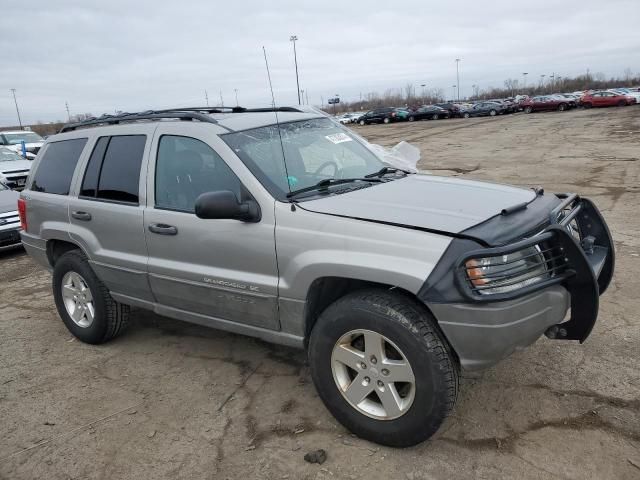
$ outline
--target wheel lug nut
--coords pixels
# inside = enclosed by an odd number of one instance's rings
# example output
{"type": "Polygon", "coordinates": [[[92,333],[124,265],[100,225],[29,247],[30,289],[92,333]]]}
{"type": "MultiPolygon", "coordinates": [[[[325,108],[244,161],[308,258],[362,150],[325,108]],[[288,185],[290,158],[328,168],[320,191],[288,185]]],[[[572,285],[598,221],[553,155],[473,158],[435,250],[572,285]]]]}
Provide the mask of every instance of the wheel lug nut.
{"type": "Polygon", "coordinates": [[[377,383],[378,387],[382,388],[384,385],[384,383],[382,381],[378,380],[377,383]]]}
{"type": "Polygon", "coordinates": [[[360,366],[362,369],[366,369],[367,367],[367,366],[363,361],[360,365],[360,366]]]}
{"type": "Polygon", "coordinates": [[[386,376],[389,375],[389,370],[387,369],[382,369],[381,373],[386,376]]]}
{"type": "Polygon", "coordinates": [[[370,378],[368,377],[364,377],[364,381],[367,385],[370,381],[370,378]]]}
{"type": "Polygon", "coordinates": [[[371,356],[370,360],[372,364],[376,364],[377,362],[377,358],[375,356],[371,356]]]}

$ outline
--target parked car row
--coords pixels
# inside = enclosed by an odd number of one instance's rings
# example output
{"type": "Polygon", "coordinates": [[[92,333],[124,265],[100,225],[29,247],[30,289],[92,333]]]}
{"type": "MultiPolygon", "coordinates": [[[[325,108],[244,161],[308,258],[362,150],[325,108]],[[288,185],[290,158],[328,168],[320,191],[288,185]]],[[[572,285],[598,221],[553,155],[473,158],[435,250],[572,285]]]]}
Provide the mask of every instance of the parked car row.
{"type": "Polygon", "coordinates": [[[584,108],[614,106],[627,106],[640,102],[640,93],[639,89],[617,88],[604,91],[591,91],[532,96],[519,95],[513,98],[484,100],[476,103],[458,103],[448,102],[417,107],[379,107],[366,112],[358,112],[346,113],[336,118],[342,124],[356,123],[362,125],[381,123],[386,124],[399,121],[434,120],[452,118],[465,118],[485,116],[494,116],[519,112],[531,113],[541,111],[564,111],[580,107],[584,108]]]}

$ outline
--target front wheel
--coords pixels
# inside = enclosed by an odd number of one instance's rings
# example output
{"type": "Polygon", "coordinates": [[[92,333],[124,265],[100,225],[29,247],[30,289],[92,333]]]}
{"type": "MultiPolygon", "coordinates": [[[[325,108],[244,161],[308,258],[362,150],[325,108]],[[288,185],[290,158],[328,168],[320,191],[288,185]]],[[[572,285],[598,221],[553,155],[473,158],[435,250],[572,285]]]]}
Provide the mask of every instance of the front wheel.
{"type": "Polygon", "coordinates": [[[466,119],[470,118],[470,114],[466,112],[464,113],[463,113],[462,117],[466,119]]]}
{"type": "Polygon", "coordinates": [[[563,103],[559,105],[558,108],[559,111],[565,111],[567,107],[565,103],[564,105],[563,103]]]}
{"type": "Polygon", "coordinates": [[[588,103],[583,103],[583,108],[587,109],[592,108],[592,104],[587,102],[588,103]]]}
{"type": "Polygon", "coordinates": [[[391,120],[390,119],[389,117],[385,117],[383,120],[384,125],[385,124],[389,124],[391,120]]]}
{"type": "Polygon", "coordinates": [[[489,115],[491,116],[495,116],[497,115],[497,111],[492,109],[491,111],[490,109],[489,115]]]}
{"type": "Polygon", "coordinates": [[[415,117],[413,116],[409,116],[408,119],[409,122],[413,122],[415,119],[415,117]]]}
{"type": "Polygon", "coordinates": [[[363,290],[346,295],[327,308],[321,315],[311,333],[309,348],[309,359],[312,377],[319,394],[328,409],[345,427],[362,438],[385,445],[400,447],[414,445],[427,439],[435,433],[455,404],[458,388],[458,370],[446,343],[435,326],[435,320],[423,306],[409,296],[384,290],[363,290]]]}
{"type": "Polygon", "coordinates": [[[364,120],[360,120],[359,123],[362,127],[363,126],[367,124],[366,123],[364,120]]]}
{"type": "Polygon", "coordinates": [[[77,338],[85,343],[96,344],[106,342],[121,333],[127,326],[129,315],[129,306],[115,302],[109,293],[108,289],[96,275],[89,264],[85,255],[80,250],[73,250],[64,254],[56,261],[53,271],[53,290],[55,303],[59,314],[69,331],[77,338]]]}
{"type": "Polygon", "coordinates": [[[524,113],[528,114],[532,113],[533,110],[531,106],[526,106],[524,109],[524,113]]]}
{"type": "Polygon", "coordinates": [[[437,114],[433,114],[432,116],[432,120],[437,120],[439,119],[439,115],[437,114]]]}
{"type": "Polygon", "coordinates": [[[618,107],[623,107],[627,105],[627,102],[623,100],[620,100],[617,104],[618,107]]]}

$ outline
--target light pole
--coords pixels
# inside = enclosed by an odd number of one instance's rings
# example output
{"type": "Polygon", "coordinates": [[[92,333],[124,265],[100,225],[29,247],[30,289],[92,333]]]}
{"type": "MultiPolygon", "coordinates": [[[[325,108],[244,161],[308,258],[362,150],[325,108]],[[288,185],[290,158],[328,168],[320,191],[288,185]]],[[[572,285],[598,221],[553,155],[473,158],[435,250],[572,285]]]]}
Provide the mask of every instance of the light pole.
{"type": "Polygon", "coordinates": [[[209,107],[209,103],[208,94],[207,90],[204,90],[206,105],[208,107],[209,107]]]}
{"type": "Polygon", "coordinates": [[[555,87],[555,72],[549,77],[550,79],[551,84],[552,92],[555,87]]]}
{"type": "Polygon", "coordinates": [[[296,42],[299,38],[295,35],[291,35],[290,40],[293,44],[294,58],[296,77],[298,102],[300,106],[301,104],[301,98],[299,82],[298,70],[297,59],[296,42]]]}
{"type": "Polygon", "coordinates": [[[452,85],[453,92],[452,93],[452,99],[455,99],[456,93],[456,91],[457,85],[452,85]]]}
{"type": "Polygon", "coordinates": [[[522,73],[523,77],[523,84],[524,84],[523,88],[525,95],[526,93],[526,81],[528,73],[529,72],[524,72],[522,73]]]}
{"type": "Polygon", "coordinates": [[[19,122],[20,129],[22,130],[23,128],[20,115],[19,109],[16,97],[16,89],[14,88],[11,89],[13,95],[14,101],[16,108],[18,118],[19,122]]]}
{"type": "Polygon", "coordinates": [[[477,86],[478,85],[474,84],[473,83],[472,88],[474,92],[474,96],[477,97],[477,96],[476,92],[475,94],[477,86]]]}
{"type": "Polygon", "coordinates": [[[461,59],[460,58],[456,58],[455,61],[456,61],[456,65],[457,93],[457,97],[458,103],[460,100],[460,90],[459,71],[459,63],[461,59]]]}
{"type": "Polygon", "coordinates": [[[540,77],[540,87],[544,87],[544,77],[546,76],[545,74],[541,74],[540,77]]]}
{"type": "Polygon", "coordinates": [[[422,100],[424,103],[425,99],[425,90],[426,84],[421,84],[422,92],[422,100]]]}
{"type": "Polygon", "coordinates": [[[236,102],[236,106],[239,106],[238,97],[238,89],[236,88],[234,88],[236,102]]]}

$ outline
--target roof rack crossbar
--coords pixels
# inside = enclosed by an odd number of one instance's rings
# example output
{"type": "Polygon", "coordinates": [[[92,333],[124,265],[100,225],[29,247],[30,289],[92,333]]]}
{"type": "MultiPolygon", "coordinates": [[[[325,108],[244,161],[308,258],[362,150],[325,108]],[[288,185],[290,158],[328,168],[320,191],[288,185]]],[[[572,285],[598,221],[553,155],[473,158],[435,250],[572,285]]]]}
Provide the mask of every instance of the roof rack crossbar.
{"type": "Polygon", "coordinates": [[[158,111],[147,111],[138,113],[117,115],[104,115],[100,117],[91,119],[84,121],[66,125],[62,127],[59,133],[69,132],[84,127],[103,125],[114,125],[122,122],[126,122],[142,120],[175,119],[189,121],[198,120],[198,121],[217,124],[216,120],[205,114],[194,111],[185,111],[177,109],[176,110],[158,111]]]}
{"type": "Polygon", "coordinates": [[[214,113],[250,113],[273,112],[293,112],[302,113],[303,111],[294,107],[277,107],[255,108],[247,108],[237,106],[233,107],[193,107],[175,108],[159,110],[151,110],[135,113],[124,113],[117,115],[103,115],[97,118],[93,118],[83,121],[71,124],[64,125],[58,133],[73,131],[79,128],[102,125],[113,125],[124,122],[143,120],[176,119],[188,121],[196,120],[209,123],[218,124],[216,120],[208,115],[214,113]]]}

